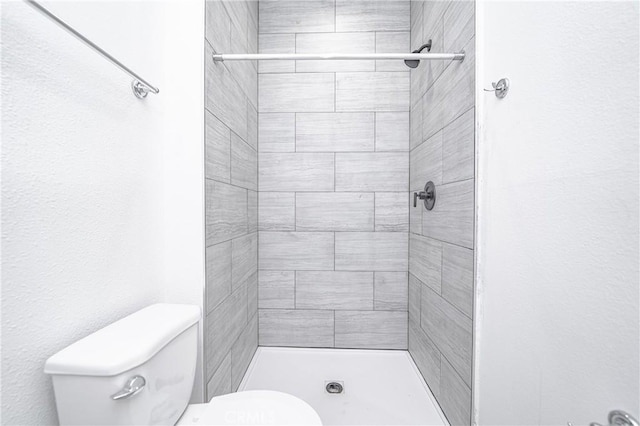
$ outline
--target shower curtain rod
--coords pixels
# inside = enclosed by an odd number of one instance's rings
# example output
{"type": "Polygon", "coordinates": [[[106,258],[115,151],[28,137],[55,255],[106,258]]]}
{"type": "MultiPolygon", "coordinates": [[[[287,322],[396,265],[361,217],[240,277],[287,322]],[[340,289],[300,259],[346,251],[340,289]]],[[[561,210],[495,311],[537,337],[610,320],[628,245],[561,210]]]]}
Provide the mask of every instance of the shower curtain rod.
{"type": "Polygon", "coordinates": [[[372,59],[383,60],[387,59],[396,60],[450,60],[463,61],[465,57],[465,51],[457,53],[361,53],[345,54],[339,53],[317,54],[220,54],[214,53],[212,56],[214,61],[221,61],[264,60],[374,60],[372,59]]]}

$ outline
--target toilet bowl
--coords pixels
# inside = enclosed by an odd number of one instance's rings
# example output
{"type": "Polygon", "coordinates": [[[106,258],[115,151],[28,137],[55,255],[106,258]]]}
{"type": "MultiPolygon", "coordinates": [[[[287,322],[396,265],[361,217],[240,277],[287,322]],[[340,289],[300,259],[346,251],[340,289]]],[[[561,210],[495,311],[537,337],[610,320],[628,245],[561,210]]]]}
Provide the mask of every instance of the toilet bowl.
{"type": "Polygon", "coordinates": [[[309,425],[322,425],[321,421],[318,415],[309,404],[298,398],[285,393],[274,391],[245,391],[213,398],[208,404],[190,404],[176,425],[309,425]]]}
{"type": "Polygon", "coordinates": [[[155,304],[128,316],[76,342],[49,358],[45,364],[45,371],[52,379],[60,425],[305,425],[322,425],[319,416],[307,403],[291,395],[273,391],[248,391],[219,396],[204,404],[189,404],[195,376],[200,310],[195,305],[155,304]]]}

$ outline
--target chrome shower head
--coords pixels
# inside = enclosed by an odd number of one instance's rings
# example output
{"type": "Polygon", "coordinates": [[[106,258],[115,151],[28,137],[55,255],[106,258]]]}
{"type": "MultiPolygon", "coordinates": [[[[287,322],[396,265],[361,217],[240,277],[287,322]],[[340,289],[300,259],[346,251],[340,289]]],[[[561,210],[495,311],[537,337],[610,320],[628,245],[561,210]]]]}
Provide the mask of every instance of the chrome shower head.
{"type": "MultiPolygon", "coordinates": [[[[413,51],[412,53],[421,53],[426,48],[429,53],[432,45],[432,41],[430,38],[427,43],[422,45],[419,49],[413,51]]],[[[405,64],[409,67],[414,69],[418,67],[420,63],[420,60],[404,60],[405,64]]]]}

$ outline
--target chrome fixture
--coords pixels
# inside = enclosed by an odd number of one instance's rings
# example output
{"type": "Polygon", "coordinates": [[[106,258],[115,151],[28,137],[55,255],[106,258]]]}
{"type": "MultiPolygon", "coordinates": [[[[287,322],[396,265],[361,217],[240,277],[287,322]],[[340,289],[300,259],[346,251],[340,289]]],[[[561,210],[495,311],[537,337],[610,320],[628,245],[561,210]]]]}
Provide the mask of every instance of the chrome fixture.
{"type": "Polygon", "coordinates": [[[424,207],[428,210],[433,210],[436,200],[436,190],[435,185],[431,180],[425,184],[424,191],[417,192],[419,193],[414,192],[413,204],[414,208],[417,207],[417,199],[424,200],[424,207]]]}
{"type": "Polygon", "coordinates": [[[219,62],[228,61],[257,60],[395,60],[409,60],[413,61],[418,60],[452,60],[463,61],[465,57],[464,51],[457,53],[359,53],[345,54],[337,53],[315,54],[228,54],[212,53],[212,59],[219,62]]]}
{"type": "Polygon", "coordinates": [[[497,83],[493,81],[492,85],[493,89],[484,89],[484,91],[490,92],[494,92],[496,97],[500,99],[505,98],[507,94],[509,89],[510,83],[508,78],[501,78],[497,83]]]}
{"type": "MultiPolygon", "coordinates": [[[[413,51],[412,53],[420,53],[425,49],[427,49],[427,52],[430,52],[432,45],[432,41],[430,38],[427,43],[422,45],[421,47],[413,51]]],[[[406,65],[411,68],[416,68],[419,66],[420,62],[419,60],[405,60],[405,65],[406,65]]]]}
{"type": "MultiPolygon", "coordinates": [[[[608,422],[609,426],[640,426],[640,423],[633,417],[629,414],[624,411],[620,410],[614,410],[609,413],[608,418],[608,422]]],[[[595,422],[591,422],[589,426],[603,426],[600,424],[595,422]]]]}
{"type": "Polygon", "coordinates": [[[85,37],[69,25],[56,16],[37,2],[33,0],[25,0],[25,2],[31,6],[68,32],[89,47],[96,51],[102,56],[134,79],[131,86],[135,96],[141,99],[145,98],[148,93],[159,94],[159,89],[152,85],[107,52],[85,37]]]}
{"type": "Polygon", "coordinates": [[[137,375],[130,378],[127,382],[122,390],[111,396],[111,399],[116,400],[125,399],[133,396],[140,392],[144,388],[146,384],[145,378],[139,375],[137,375]]]}
{"type": "Polygon", "coordinates": [[[343,393],[344,387],[342,382],[332,381],[333,382],[328,382],[325,387],[326,392],[330,394],[339,394],[343,393]]]}

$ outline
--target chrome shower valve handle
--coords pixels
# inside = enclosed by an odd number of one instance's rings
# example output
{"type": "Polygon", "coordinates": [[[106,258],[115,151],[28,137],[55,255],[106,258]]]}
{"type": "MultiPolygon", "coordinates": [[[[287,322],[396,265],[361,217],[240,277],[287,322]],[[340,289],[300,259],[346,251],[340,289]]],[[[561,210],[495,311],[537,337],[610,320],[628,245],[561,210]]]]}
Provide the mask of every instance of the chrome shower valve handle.
{"type": "Polygon", "coordinates": [[[435,204],[436,199],[436,195],[435,184],[430,180],[425,186],[423,191],[418,192],[414,192],[413,204],[414,208],[417,207],[417,199],[424,200],[424,205],[427,210],[432,210],[435,204]]]}

